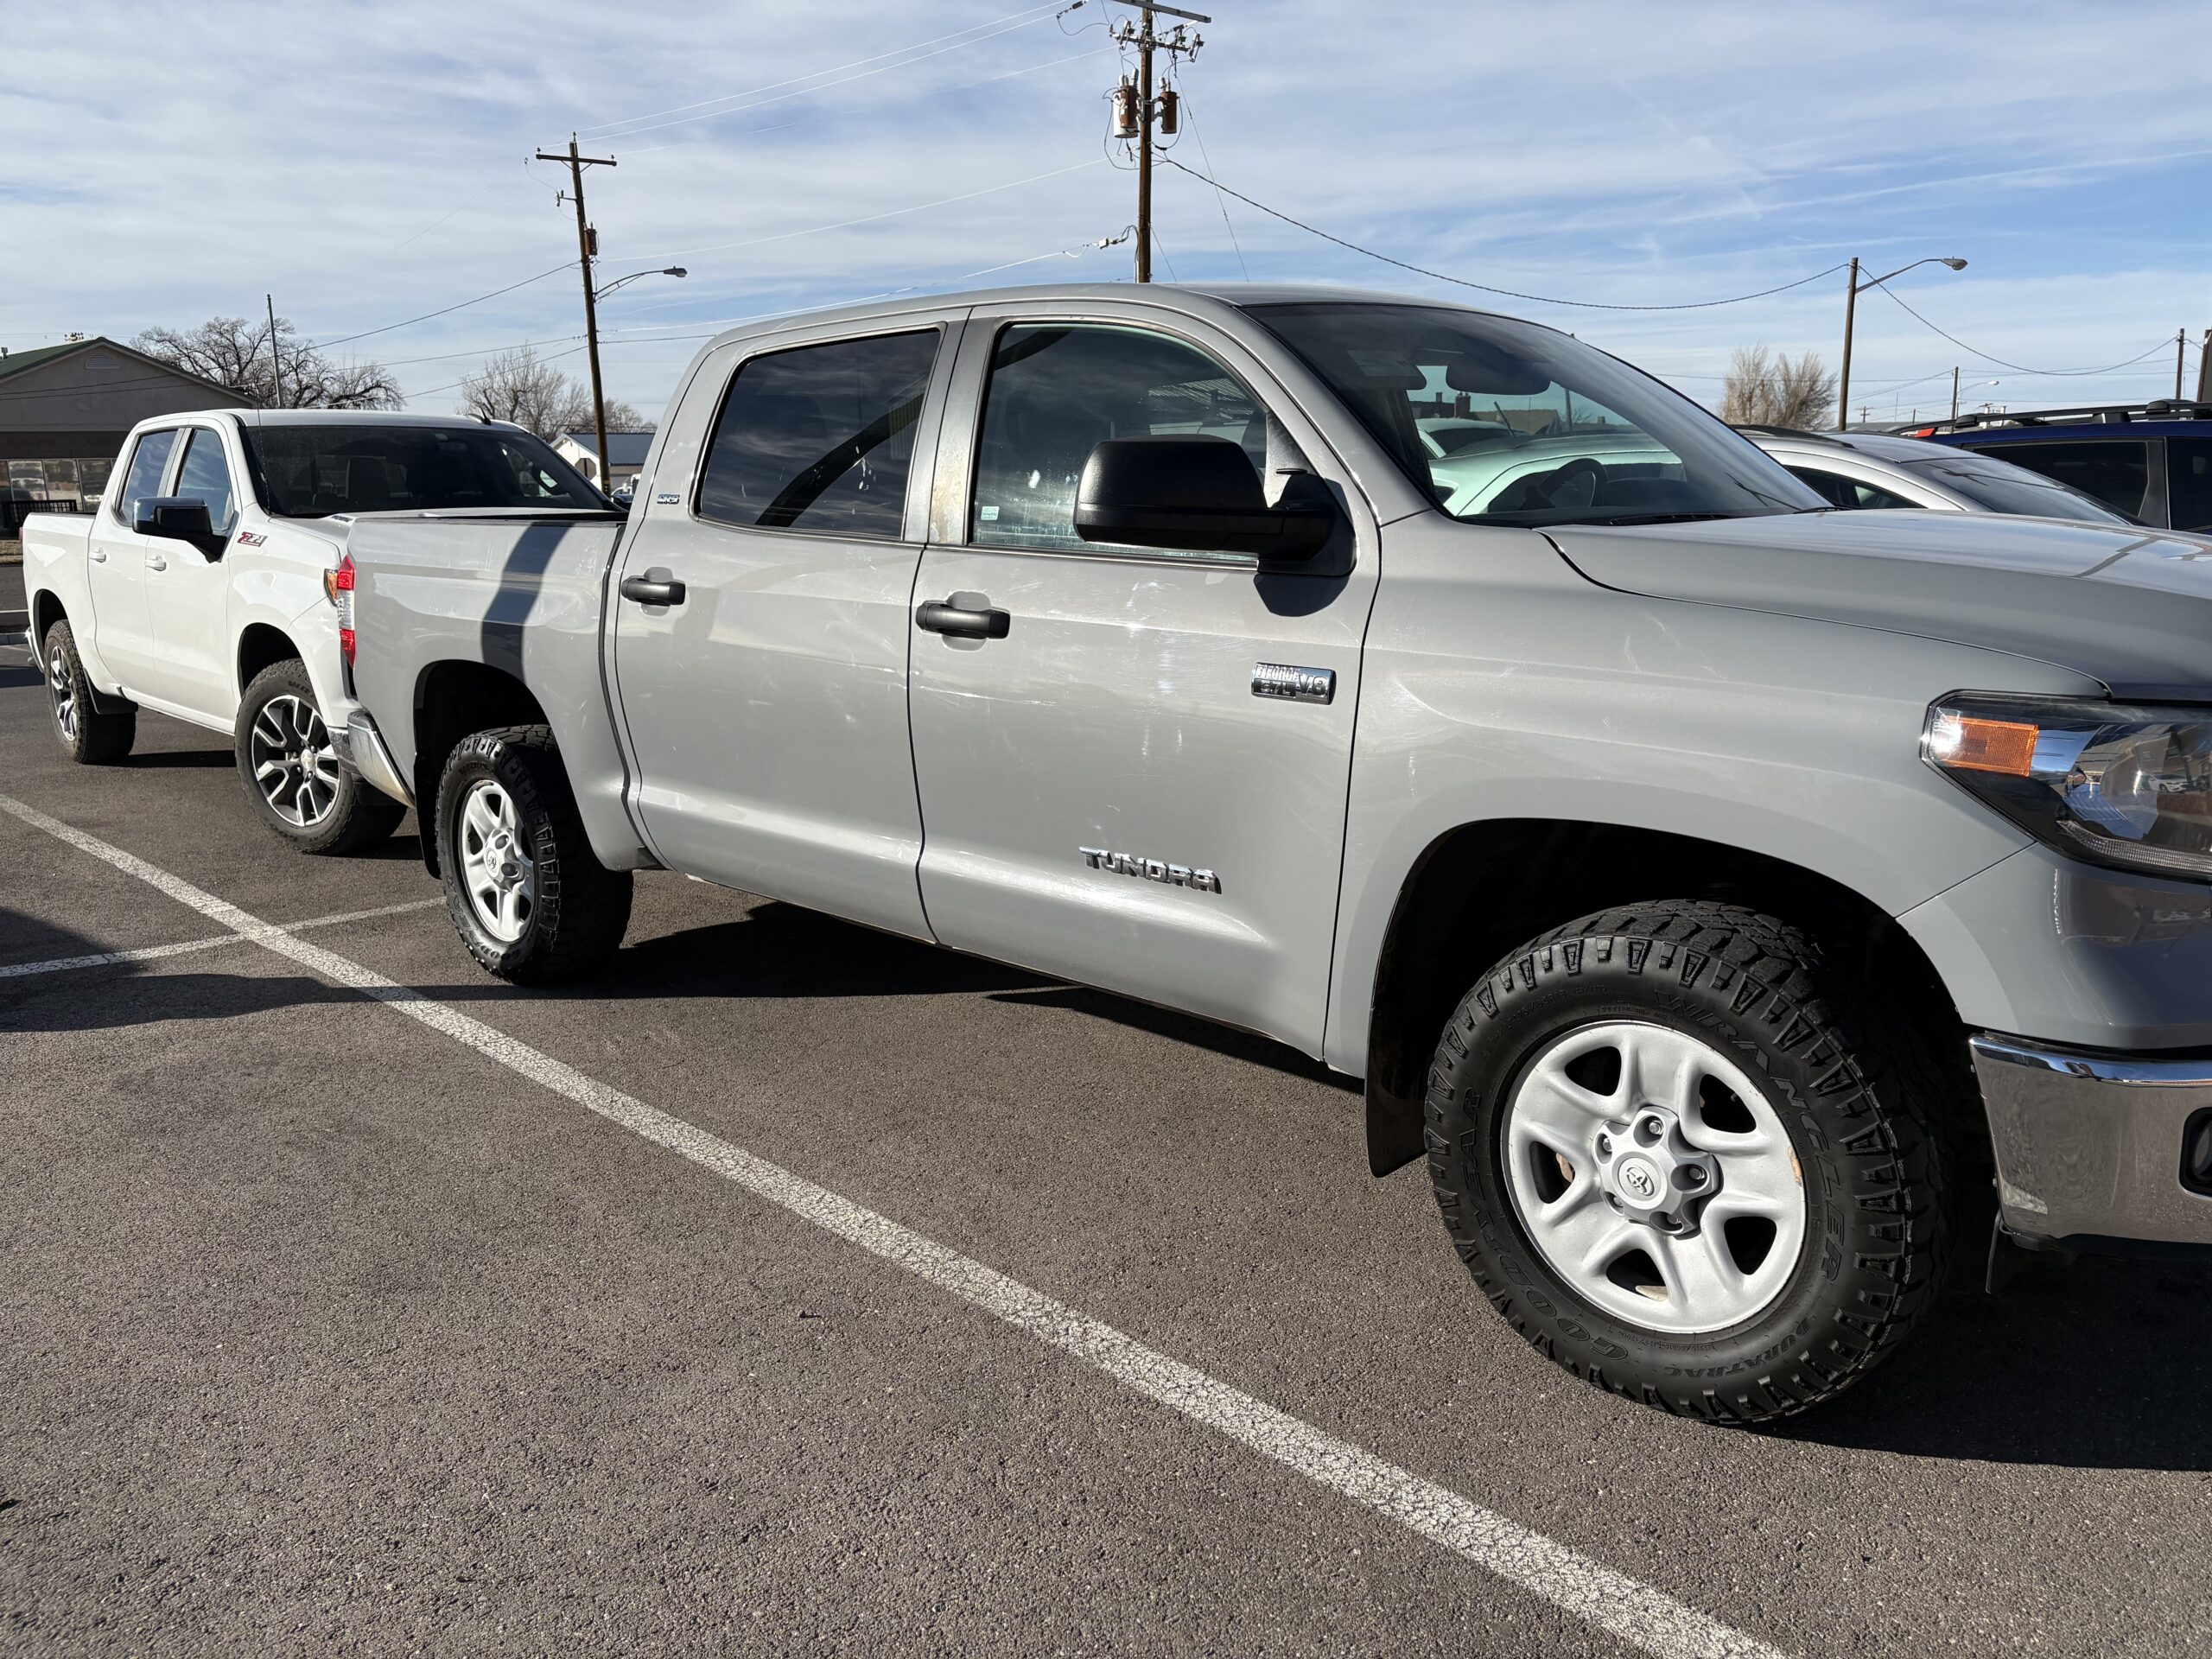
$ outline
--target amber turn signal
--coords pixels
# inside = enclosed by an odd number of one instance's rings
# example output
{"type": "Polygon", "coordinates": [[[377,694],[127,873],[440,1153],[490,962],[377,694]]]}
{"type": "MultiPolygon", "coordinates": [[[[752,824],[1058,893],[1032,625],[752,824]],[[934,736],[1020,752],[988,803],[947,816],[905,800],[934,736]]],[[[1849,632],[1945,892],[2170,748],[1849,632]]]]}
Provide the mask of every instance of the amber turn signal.
{"type": "Polygon", "coordinates": [[[1930,734],[1930,758],[1942,766],[1955,770],[1991,772],[2024,778],[2031,775],[2040,729],[2036,724],[1998,720],[1948,712],[1936,719],[1930,734]]]}

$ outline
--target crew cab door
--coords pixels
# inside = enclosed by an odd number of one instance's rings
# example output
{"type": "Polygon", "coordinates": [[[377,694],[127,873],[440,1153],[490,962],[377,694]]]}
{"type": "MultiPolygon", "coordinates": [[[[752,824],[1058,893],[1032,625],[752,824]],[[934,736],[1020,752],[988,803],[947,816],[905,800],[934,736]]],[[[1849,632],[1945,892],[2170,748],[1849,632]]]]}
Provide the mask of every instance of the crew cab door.
{"type": "Polygon", "coordinates": [[[143,547],[149,656],[137,690],[140,694],[208,718],[226,721],[234,716],[238,701],[227,626],[230,575],[225,560],[238,516],[238,495],[222,433],[213,426],[194,424],[181,429],[170,495],[205,501],[212,526],[224,543],[213,555],[183,541],[137,537],[143,547]]]}
{"type": "Polygon", "coordinates": [[[153,657],[145,589],[148,549],[164,544],[137,535],[132,528],[137,500],[161,496],[181,435],[175,428],[157,428],[139,433],[122,466],[120,478],[97,513],[88,539],[88,588],[92,604],[93,639],[99,659],[128,691],[143,688],[153,657]]]}
{"type": "Polygon", "coordinates": [[[919,880],[930,925],[942,943],[1250,1027],[1319,1052],[1325,1013],[1363,636],[1376,582],[1376,529],[1350,477],[1261,361],[1224,333],[1169,308],[1109,303],[1073,314],[1039,301],[976,310],[966,329],[951,397],[931,539],[919,569],[909,698],[925,836],[919,880]],[[1232,438],[1262,470],[1304,461],[1345,501],[1351,520],[1312,573],[1262,572],[1251,558],[1100,546],[1080,540],[1071,524],[1076,485],[1094,445],[1108,437],[1199,433],[1232,438]]]}
{"type": "Polygon", "coordinates": [[[611,603],[616,686],[634,769],[632,799],[641,827],[664,863],[683,872],[911,935],[927,938],[914,877],[921,836],[906,714],[908,610],[923,534],[944,374],[958,334],[958,318],[939,312],[872,323],[867,334],[806,330],[735,343],[705,361],[686,392],[633,517],[611,603]]]}

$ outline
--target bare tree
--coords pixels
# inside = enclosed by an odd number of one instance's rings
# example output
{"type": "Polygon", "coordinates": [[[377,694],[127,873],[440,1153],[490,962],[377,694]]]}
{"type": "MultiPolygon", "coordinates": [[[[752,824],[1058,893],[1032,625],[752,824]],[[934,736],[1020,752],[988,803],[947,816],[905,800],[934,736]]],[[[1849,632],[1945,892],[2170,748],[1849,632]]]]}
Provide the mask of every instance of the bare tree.
{"type": "MultiPolygon", "coordinates": [[[[480,371],[463,378],[461,385],[462,411],[481,418],[514,422],[550,442],[564,432],[593,430],[594,423],[588,381],[570,378],[526,345],[487,359],[480,371]]],[[[618,398],[606,402],[606,422],[609,431],[651,429],[636,409],[618,398]]]]}
{"type": "Polygon", "coordinates": [[[302,338],[289,319],[276,319],[276,360],[272,360],[270,324],[264,320],[217,316],[187,332],[158,327],[141,333],[130,343],[137,350],[187,372],[233,388],[258,405],[351,410],[400,409],[404,401],[394,377],[383,365],[369,360],[334,361],[302,338]],[[281,387],[276,379],[281,360],[281,387]]]}
{"type": "Polygon", "coordinates": [[[1739,347],[1733,355],[1725,386],[1721,410],[1722,418],[1732,423],[1815,429],[1826,426],[1834,416],[1837,376],[1827,370],[1817,354],[1808,351],[1794,360],[1785,353],[1770,354],[1765,346],[1739,347]]]}

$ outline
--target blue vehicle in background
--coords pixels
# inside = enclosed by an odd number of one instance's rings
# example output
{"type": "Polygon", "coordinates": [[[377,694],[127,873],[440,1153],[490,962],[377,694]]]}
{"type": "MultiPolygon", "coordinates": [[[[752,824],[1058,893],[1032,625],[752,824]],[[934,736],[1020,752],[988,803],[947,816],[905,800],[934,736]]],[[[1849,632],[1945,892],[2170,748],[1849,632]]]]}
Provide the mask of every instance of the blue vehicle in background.
{"type": "Polygon", "coordinates": [[[2212,532],[2212,403],[2160,399],[2141,405],[2114,404],[2045,410],[1974,414],[1895,429],[1899,435],[1960,447],[2029,469],[2082,491],[2147,526],[2212,532]]]}

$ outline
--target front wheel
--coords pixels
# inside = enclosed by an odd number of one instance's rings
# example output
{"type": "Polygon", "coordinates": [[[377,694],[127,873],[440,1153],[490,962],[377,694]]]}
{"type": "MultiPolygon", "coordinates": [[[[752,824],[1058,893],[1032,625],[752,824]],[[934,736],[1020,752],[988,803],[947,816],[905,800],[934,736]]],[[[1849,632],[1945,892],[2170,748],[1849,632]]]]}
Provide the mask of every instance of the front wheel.
{"type": "Polygon", "coordinates": [[[440,867],[450,915],[474,957],[489,972],[518,983],[545,983],[584,974],[618,948],[627,925],[632,897],[632,873],[605,869],[591,851],[550,730],[541,725],[486,730],[470,735],[455,748],[444,766],[435,808],[440,867]]]}
{"type": "Polygon", "coordinates": [[[242,700],[234,730],[234,753],[241,779],[264,823],[295,849],[314,855],[348,854],[388,838],[405,815],[404,806],[378,791],[340,762],[303,662],[291,658],[270,665],[253,678],[242,700]]]}
{"type": "Polygon", "coordinates": [[[1592,1384],[1674,1413],[1753,1423],[1796,1412],[1840,1393],[1888,1354],[1936,1296],[1948,1243],[1944,1158],[1929,1120],[1939,1103],[1915,1033],[1849,983],[1804,934],[1772,918],[1732,906],[1674,900],[1593,915],[1533,942],[1499,963],[1467,995],[1439,1045],[1427,1105],[1431,1171],[1442,1213],[1463,1260],[1499,1313],[1538,1350],[1592,1384]]]}

